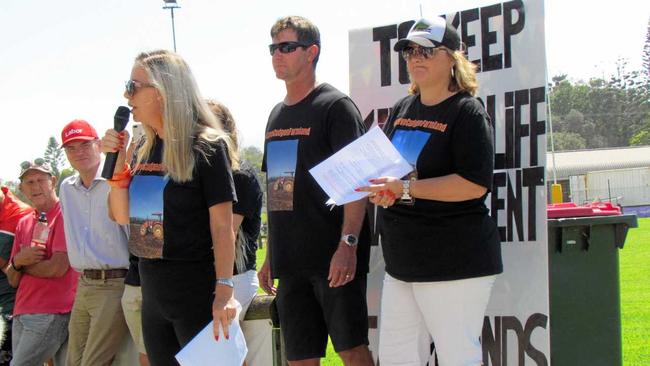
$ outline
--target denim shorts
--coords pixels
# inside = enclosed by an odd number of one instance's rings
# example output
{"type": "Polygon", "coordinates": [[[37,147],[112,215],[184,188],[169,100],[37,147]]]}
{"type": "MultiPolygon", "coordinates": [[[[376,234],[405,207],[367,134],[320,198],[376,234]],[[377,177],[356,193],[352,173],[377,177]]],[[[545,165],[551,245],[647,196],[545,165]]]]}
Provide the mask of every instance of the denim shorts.
{"type": "Polygon", "coordinates": [[[68,334],[68,325],[70,317],[70,313],[63,314],[23,314],[13,317],[12,334],[13,358],[11,366],[29,366],[41,364],[52,358],[66,341],[68,334]]]}

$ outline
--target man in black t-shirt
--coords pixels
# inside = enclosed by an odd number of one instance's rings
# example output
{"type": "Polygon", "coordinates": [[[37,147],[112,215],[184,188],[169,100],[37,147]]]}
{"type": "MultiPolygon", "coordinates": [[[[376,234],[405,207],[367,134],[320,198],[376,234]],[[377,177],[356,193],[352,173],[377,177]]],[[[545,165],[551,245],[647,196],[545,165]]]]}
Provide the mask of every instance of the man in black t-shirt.
{"type": "Polygon", "coordinates": [[[328,333],[335,349],[346,365],[373,365],[368,346],[367,308],[365,295],[369,253],[369,238],[367,224],[364,220],[366,199],[330,209],[326,204],[328,197],[307,171],[365,132],[359,111],[350,99],[329,84],[316,84],[315,69],[320,51],[320,38],[318,28],[302,17],[292,16],[278,20],[271,30],[272,43],[269,47],[276,77],[285,82],[287,96],[270,113],[266,131],[263,169],[267,175],[267,199],[269,234],[269,247],[265,261],[259,272],[261,286],[269,293],[276,293],[273,283],[274,277],[279,279],[276,300],[289,362],[293,365],[316,365],[325,356],[328,333]]]}

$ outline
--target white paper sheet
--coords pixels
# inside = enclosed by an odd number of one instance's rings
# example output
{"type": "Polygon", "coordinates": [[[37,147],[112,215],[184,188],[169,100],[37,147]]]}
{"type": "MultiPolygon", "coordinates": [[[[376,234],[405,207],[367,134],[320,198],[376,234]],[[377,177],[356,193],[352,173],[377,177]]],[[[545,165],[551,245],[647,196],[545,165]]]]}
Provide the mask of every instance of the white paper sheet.
{"type": "Polygon", "coordinates": [[[248,349],[239,323],[237,320],[241,311],[241,306],[238,306],[237,314],[229,329],[229,339],[227,340],[223,337],[223,333],[220,333],[219,341],[214,340],[213,327],[213,322],[211,322],[188,343],[176,356],[177,361],[183,366],[212,366],[216,365],[227,366],[241,366],[245,359],[248,349]]]}
{"type": "Polygon", "coordinates": [[[342,205],[363,198],[369,194],[366,192],[354,192],[355,188],[369,185],[369,179],[385,176],[402,177],[413,170],[412,166],[402,157],[379,127],[374,127],[365,134],[349,144],[324,161],[313,168],[309,171],[330,198],[327,204],[342,205]]]}

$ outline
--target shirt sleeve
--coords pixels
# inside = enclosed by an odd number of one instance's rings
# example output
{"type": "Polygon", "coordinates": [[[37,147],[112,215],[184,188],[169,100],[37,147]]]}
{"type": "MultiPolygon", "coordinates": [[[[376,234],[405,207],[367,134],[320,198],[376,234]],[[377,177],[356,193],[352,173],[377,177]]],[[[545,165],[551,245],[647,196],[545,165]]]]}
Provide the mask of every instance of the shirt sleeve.
{"type": "Polygon", "coordinates": [[[394,130],[394,123],[401,110],[401,105],[406,101],[408,97],[399,100],[395,104],[391,109],[388,117],[383,125],[382,129],[386,136],[390,138],[394,130]]]}
{"type": "Polygon", "coordinates": [[[202,188],[205,201],[208,207],[225,202],[237,200],[226,144],[221,139],[211,144],[212,150],[206,158],[199,154],[198,173],[202,188]]]}
{"type": "Polygon", "coordinates": [[[261,195],[262,195],[261,189],[257,179],[252,172],[242,170],[233,172],[233,176],[235,187],[237,194],[237,202],[233,204],[233,213],[238,214],[242,216],[251,218],[256,214],[257,204],[261,195]]]}
{"type": "Polygon", "coordinates": [[[346,97],[338,100],[330,107],[327,118],[329,129],[328,135],[331,148],[335,152],[339,150],[365,133],[366,131],[362,118],[358,109],[351,99],[346,97]]]}
{"type": "Polygon", "coordinates": [[[454,127],[452,138],[452,147],[453,159],[457,174],[470,181],[486,188],[490,191],[492,186],[494,162],[494,153],[492,129],[488,121],[486,113],[481,105],[474,99],[468,99],[462,103],[456,124],[454,127]]]}

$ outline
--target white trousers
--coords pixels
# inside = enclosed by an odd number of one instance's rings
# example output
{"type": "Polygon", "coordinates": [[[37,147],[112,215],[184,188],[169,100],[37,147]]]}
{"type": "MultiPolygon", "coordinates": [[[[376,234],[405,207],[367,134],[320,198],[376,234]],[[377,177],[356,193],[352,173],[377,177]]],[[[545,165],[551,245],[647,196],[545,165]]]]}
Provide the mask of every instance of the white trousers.
{"type": "Polygon", "coordinates": [[[482,365],[482,351],[479,339],[481,333],[485,311],[496,276],[490,276],[450,281],[412,283],[400,281],[386,274],[384,281],[381,304],[379,351],[380,365],[385,366],[424,366],[430,359],[430,342],[434,340],[436,352],[440,366],[469,366],[482,365]]]}
{"type": "Polygon", "coordinates": [[[234,286],[233,290],[235,299],[241,304],[242,310],[239,318],[240,322],[244,320],[245,315],[248,308],[256,294],[259,287],[259,282],[256,270],[249,270],[240,274],[233,276],[232,281],[233,279],[234,286]]]}
{"type": "Polygon", "coordinates": [[[253,320],[244,321],[245,314],[257,293],[259,283],[256,270],[249,270],[233,277],[234,287],[234,297],[241,304],[242,308],[240,315],[240,319],[242,330],[244,334],[248,350],[246,357],[246,364],[249,366],[264,366],[272,363],[272,327],[269,319],[253,320]]]}

